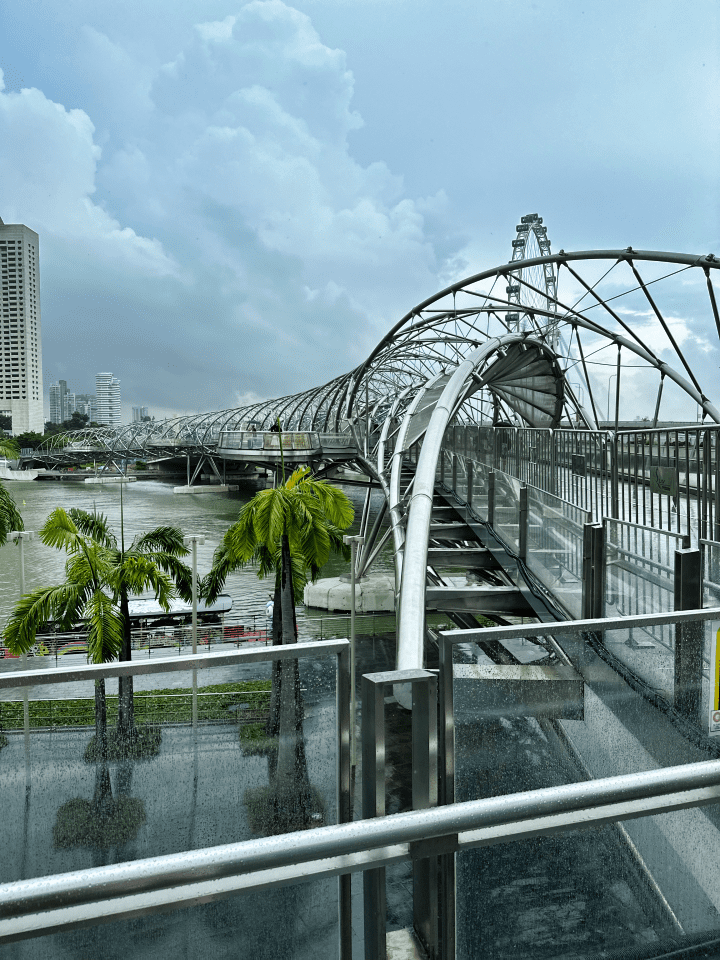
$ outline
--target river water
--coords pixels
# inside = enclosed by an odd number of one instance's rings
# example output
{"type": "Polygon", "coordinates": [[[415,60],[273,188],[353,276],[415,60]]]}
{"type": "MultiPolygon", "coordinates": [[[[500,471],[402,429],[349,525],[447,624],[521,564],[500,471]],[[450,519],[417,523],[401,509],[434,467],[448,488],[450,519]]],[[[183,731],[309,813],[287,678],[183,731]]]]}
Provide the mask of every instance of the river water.
{"type": "MultiPolygon", "coordinates": [[[[248,483],[237,492],[229,494],[178,495],[173,493],[173,483],[156,480],[140,480],[123,485],[123,510],[126,543],[159,525],[171,524],[180,527],[184,535],[199,534],[205,535],[205,543],[198,546],[198,577],[202,577],[210,568],[214,552],[228,527],[237,520],[240,509],[261,488],[248,483]]],[[[38,531],[53,508],[96,510],[106,515],[116,536],[120,539],[120,484],[94,485],[72,482],[11,482],[8,487],[22,515],[26,530],[38,531]]],[[[259,580],[254,569],[249,567],[231,574],[224,589],[233,599],[233,614],[249,625],[255,620],[264,627],[266,602],[273,589],[273,582],[259,580]]],[[[64,578],[65,553],[42,545],[36,537],[25,543],[25,582],[27,591],[43,586],[61,583],[64,578]]],[[[18,546],[9,542],[0,551],[0,627],[5,624],[19,596],[20,588],[20,562],[18,546]]],[[[359,487],[345,486],[344,490],[355,506],[356,520],[350,532],[356,532],[366,492],[359,487]]],[[[332,577],[347,573],[348,565],[341,558],[331,558],[322,575],[332,577]]],[[[374,570],[391,569],[393,556],[388,549],[375,563],[374,570]]],[[[381,504],[381,492],[373,491],[371,518],[381,504]]],[[[298,607],[299,630],[302,634],[306,618],[304,607],[298,607]]],[[[321,615],[317,610],[308,614],[315,619],[321,615]]]]}

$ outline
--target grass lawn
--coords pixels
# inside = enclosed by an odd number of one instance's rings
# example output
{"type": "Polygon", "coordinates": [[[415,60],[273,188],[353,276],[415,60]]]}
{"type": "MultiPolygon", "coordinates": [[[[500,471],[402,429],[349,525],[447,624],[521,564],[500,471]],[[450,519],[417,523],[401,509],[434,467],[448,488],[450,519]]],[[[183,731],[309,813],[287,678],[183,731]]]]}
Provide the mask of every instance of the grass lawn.
{"type": "MultiPolygon", "coordinates": [[[[262,719],[267,715],[271,685],[270,679],[210,685],[198,688],[198,721],[226,721],[235,719],[246,722],[262,719]]],[[[190,722],[192,718],[192,688],[172,688],[134,693],[135,721],[142,724],[159,724],[165,722],[190,722]]],[[[82,699],[29,700],[30,728],[95,726],[94,698],[82,699]]],[[[23,729],[23,701],[0,701],[0,731],[23,729]]],[[[117,723],[118,696],[107,696],[107,712],[108,726],[117,723]]]]}

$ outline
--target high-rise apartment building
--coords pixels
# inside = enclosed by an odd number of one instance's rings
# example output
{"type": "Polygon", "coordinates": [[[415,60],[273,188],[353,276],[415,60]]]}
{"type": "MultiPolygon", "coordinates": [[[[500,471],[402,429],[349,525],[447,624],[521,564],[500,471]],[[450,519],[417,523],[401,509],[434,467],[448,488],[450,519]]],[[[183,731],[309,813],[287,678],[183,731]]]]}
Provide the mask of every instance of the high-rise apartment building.
{"type": "Polygon", "coordinates": [[[66,381],[61,379],[56,383],[51,383],[49,389],[50,422],[54,424],[61,424],[65,418],[67,390],[67,385],[66,381]]]}
{"type": "Polygon", "coordinates": [[[83,394],[75,394],[75,410],[79,413],[87,416],[90,422],[97,422],[97,404],[95,395],[83,394]]]}
{"type": "Polygon", "coordinates": [[[29,431],[43,432],[44,425],[40,307],[39,288],[39,239],[36,233],[23,224],[5,224],[0,218],[0,414],[11,415],[13,434],[29,431]]]}
{"type": "Polygon", "coordinates": [[[113,377],[112,373],[105,372],[96,374],[97,423],[117,427],[121,425],[120,381],[113,377]]]}
{"type": "Polygon", "coordinates": [[[132,406],[132,418],[133,422],[140,422],[149,417],[149,411],[147,406],[132,406]]]}

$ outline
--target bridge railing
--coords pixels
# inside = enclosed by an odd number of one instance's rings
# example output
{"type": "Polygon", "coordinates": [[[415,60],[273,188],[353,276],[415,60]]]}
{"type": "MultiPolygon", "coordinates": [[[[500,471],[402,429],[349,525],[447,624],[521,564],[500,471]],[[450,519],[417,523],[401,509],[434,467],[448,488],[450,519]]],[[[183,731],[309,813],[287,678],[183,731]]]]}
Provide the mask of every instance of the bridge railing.
{"type": "Polygon", "coordinates": [[[720,924],[718,808],[697,809],[720,801],[720,764],[708,731],[713,712],[703,687],[700,728],[691,736],[676,712],[656,710],[629,676],[608,675],[605,658],[628,629],[668,627],[678,649],[687,628],[715,629],[720,613],[719,608],[632,618],[518,625],[479,630],[445,631],[439,635],[439,669],[363,675],[360,719],[362,811],[351,812],[349,649],[346,641],[185,659],[179,664],[114,663],[61,671],[31,671],[0,676],[0,689],[15,693],[17,725],[22,715],[22,691],[29,689],[34,718],[38,684],[84,684],[92,696],[92,680],[132,674],[150,680],[170,671],[188,690],[154,688],[136,698],[152,700],[162,750],[153,777],[128,776],[127,764],[97,765],[96,793],[117,791],[99,825],[83,755],[90,731],[72,736],[71,720],[89,720],[66,711],[64,739],[43,729],[8,730],[6,822],[25,823],[8,844],[0,910],[0,945],[29,940],[27,953],[89,955],[98,941],[121,942],[130,919],[134,949],[167,953],[180,935],[210,954],[227,943],[227,929],[239,929],[261,955],[291,955],[298,943],[311,943],[317,955],[351,959],[358,909],[364,921],[366,956],[387,957],[385,868],[404,862],[412,873],[414,930],[438,959],[476,956],[479,937],[501,957],[523,937],[525,944],[560,934],[572,954],[587,952],[586,916],[592,923],[592,948],[612,956],[677,952],[688,941],[684,930],[715,937],[720,924]],[[242,747],[230,750],[230,724],[216,722],[221,710],[249,734],[248,713],[260,713],[256,691],[220,689],[193,697],[191,671],[210,678],[212,669],[262,665],[268,681],[271,661],[291,662],[304,660],[302,696],[322,706],[321,722],[305,724],[307,779],[323,802],[306,829],[274,835],[271,743],[234,733],[242,747]],[[479,646],[489,641],[509,649],[556,651],[554,691],[540,691],[539,670],[487,664],[479,646]],[[412,745],[412,809],[386,816],[386,759],[408,749],[412,745]],[[411,735],[398,742],[385,717],[385,701],[394,681],[415,684],[411,735]],[[198,808],[214,846],[190,850],[198,808]],[[97,850],[117,845],[125,838],[125,860],[98,866],[97,850]],[[27,877],[60,864],[76,867],[70,872],[27,877]],[[537,922],[539,897],[549,904],[546,926],[537,922]],[[29,783],[42,785],[41,804],[30,802],[29,783]],[[518,925],[511,942],[497,915],[518,925]],[[499,763],[488,773],[489,738],[499,763]],[[529,695],[498,697],[514,687],[529,695]],[[56,848],[74,851],[60,860],[56,848]],[[25,773],[27,791],[16,789],[25,773]],[[533,839],[513,852],[512,843],[533,839]]]}
{"type": "Polygon", "coordinates": [[[280,433],[268,431],[222,431],[218,440],[218,447],[220,451],[224,449],[256,451],[270,451],[279,453],[281,448],[285,451],[311,451],[320,449],[320,435],[315,432],[286,432],[280,433]]]}
{"type": "MultiPolygon", "coordinates": [[[[444,440],[444,451],[463,463],[467,460],[477,462],[588,511],[597,523],[608,517],[689,536],[694,544],[703,539],[720,539],[720,519],[716,497],[720,486],[719,425],[664,429],[641,429],[619,432],[467,425],[448,426],[444,440]]],[[[461,484],[465,483],[463,466],[455,478],[461,484]]]]}

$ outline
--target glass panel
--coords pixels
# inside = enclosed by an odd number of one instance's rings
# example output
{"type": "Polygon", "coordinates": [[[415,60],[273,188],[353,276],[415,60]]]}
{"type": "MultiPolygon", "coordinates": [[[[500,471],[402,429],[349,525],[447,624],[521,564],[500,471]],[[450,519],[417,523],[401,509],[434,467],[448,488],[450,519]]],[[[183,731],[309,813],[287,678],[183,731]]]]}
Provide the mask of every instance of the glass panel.
{"type": "Polygon", "coordinates": [[[606,584],[605,589],[605,617],[628,616],[645,613],[669,611],[674,610],[674,552],[682,546],[681,536],[620,521],[605,519],[606,584]]]}
{"type": "Polygon", "coordinates": [[[519,480],[496,469],[495,474],[494,503],[494,528],[502,537],[512,550],[517,551],[519,544],[519,496],[521,484],[519,480]]]}
{"type": "Polygon", "coordinates": [[[494,463],[494,438],[495,432],[493,427],[478,427],[478,433],[476,455],[479,461],[492,467],[494,463]]]}
{"type": "Polygon", "coordinates": [[[335,960],[339,955],[338,912],[338,881],[334,877],[286,887],[273,888],[257,893],[238,895],[171,912],[118,921],[0,946],[1,960],[53,960],[102,957],[108,960],[151,960],[174,960],[178,957],[207,957],[213,960],[237,960],[242,957],[257,960],[275,960],[279,957],[313,960],[319,957],[335,960]]]}
{"type": "MultiPolygon", "coordinates": [[[[458,959],[484,958],[634,958],[673,955],[682,945],[710,939],[720,933],[720,804],[466,851],[457,856],[458,959]]],[[[454,648],[455,799],[459,802],[586,780],[652,770],[717,757],[719,741],[709,738],[703,717],[689,724],[676,713],[660,706],[654,692],[637,685],[638,666],[619,662],[618,651],[628,648],[625,631],[608,631],[600,638],[583,634],[559,635],[555,638],[583,678],[583,716],[571,718],[573,699],[557,697],[549,712],[528,707],[538,699],[529,689],[502,694],[510,688],[495,664],[493,647],[465,643],[454,648]]],[[[553,664],[546,646],[529,638],[501,642],[517,662],[553,664]]],[[[717,949],[686,956],[717,957],[717,949]]]]}
{"type": "Polygon", "coordinates": [[[464,457],[457,457],[457,463],[456,486],[455,492],[459,499],[465,503],[467,500],[467,490],[468,486],[467,481],[467,465],[464,457]]]}
{"type": "Polygon", "coordinates": [[[563,604],[576,620],[582,616],[583,539],[583,527],[588,518],[587,513],[582,509],[528,485],[528,541],[527,562],[529,567],[563,604]]]}
{"type": "Polygon", "coordinates": [[[508,474],[515,476],[517,471],[518,443],[518,429],[516,428],[502,426],[495,429],[495,450],[496,462],[500,470],[508,474]]]}
{"type": "Polygon", "coordinates": [[[0,882],[9,881],[245,840],[258,835],[336,822],[336,658],[327,656],[284,662],[282,683],[270,663],[240,664],[197,670],[197,725],[193,727],[193,672],[170,672],[134,677],[135,735],[124,739],[118,736],[118,680],[106,679],[107,752],[104,758],[95,738],[94,682],[88,681],[33,686],[28,689],[29,735],[24,737],[22,689],[0,689],[1,752],[0,807],[3,813],[0,829],[0,882]],[[280,692],[273,712],[272,682],[280,692]]]}
{"type": "Polygon", "coordinates": [[[592,512],[593,519],[598,521],[609,512],[610,491],[609,487],[610,467],[607,434],[597,432],[575,431],[556,431],[554,436],[555,488],[546,487],[558,496],[570,501],[592,512]]]}
{"type": "Polygon", "coordinates": [[[713,541],[703,541],[701,545],[703,552],[703,606],[707,608],[720,606],[720,543],[713,541]]]}
{"type": "Polygon", "coordinates": [[[488,496],[489,492],[488,483],[488,479],[490,468],[485,464],[477,461],[473,461],[473,481],[472,504],[472,510],[475,515],[482,519],[487,519],[488,513],[488,496]]]}

